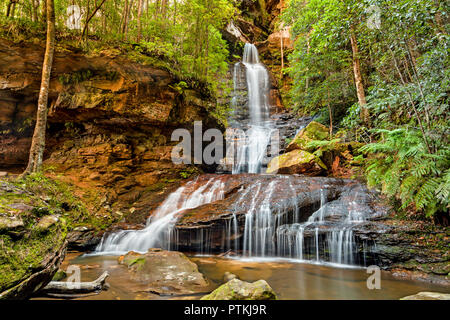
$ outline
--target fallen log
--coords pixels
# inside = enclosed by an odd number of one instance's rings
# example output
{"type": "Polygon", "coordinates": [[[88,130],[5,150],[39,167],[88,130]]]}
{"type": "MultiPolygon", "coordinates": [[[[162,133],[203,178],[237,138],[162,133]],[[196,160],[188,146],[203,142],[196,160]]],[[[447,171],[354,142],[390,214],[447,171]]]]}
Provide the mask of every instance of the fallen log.
{"type": "Polygon", "coordinates": [[[100,277],[93,281],[89,282],[78,282],[56,281],[52,281],[45,287],[39,291],[39,295],[44,295],[63,298],[74,298],[79,297],[86,294],[94,293],[98,293],[103,290],[107,288],[106,279],[109,275],[109,274],[106,270],[100,277]]]}

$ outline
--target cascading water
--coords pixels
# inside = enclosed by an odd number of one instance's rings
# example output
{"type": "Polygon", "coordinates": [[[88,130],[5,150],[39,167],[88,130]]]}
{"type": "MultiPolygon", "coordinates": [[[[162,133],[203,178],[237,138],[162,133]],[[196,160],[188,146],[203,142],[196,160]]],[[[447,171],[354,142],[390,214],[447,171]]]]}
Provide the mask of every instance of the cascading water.
{"type": "MultiPolygon", "coordinates": [[[[227,251],[231,250],[245,257],[290,257],[301,261],[330,262],[340,264],[366,264],[360,261],[355,251],[355,240],[353,228],[366,219],[366,215],[359,211],[356,200],[343,203],[328,202],[328,191],[325,184],[321,190],[309,191],[320,199],[320,207],[307,219],[298,205],[299,193],[294,177],[273,175],[263,181],[255,179],[255,182],[238,190],[238,196],[231,211],[236,213],[238,208],[245,207],[247,213],[239,217],[233,212],[224,223],[222,233],[221,250],[227,251]],[[279,190],[283,190],[282,201],[279,190]]],[[[233,152],[233,164],[231,172],[235,175],[245,173],[260,173],[263,169],[264,161],[274,128],[274,124],[269,118],[269,77],[266,68],[260,63],[256,46],[246,43],[242,62],[235,64],[234,71],[235,94],[232,100],[232,104],[236,111],[241,104],[248,106],[248,114],[233,119],[232,126],[237,129],[231,139],[239,141],[233,152]],[[239,100],[238,92],[245,86],[247,93],[245,104],[239,100]]],[[[176,224],[183,211],[195,208],[224,199],[224,183],[220,176],[203,175],[181,187],[170,195],[161,205],[147,222],[147,226],[142,230],[125,230],[114,233],[104,238],[97,248],[97,253],[121,253],[131,251],[145,252],[150,248],[178,249],[179,238],[176,224]]],[[[200,227],[189,230],[188,242],[195,243],[195,250],[200,253],[209,253],[211,246],[211,235],[209,229],[200,227]]]]}
{"type": "Polygon", "coordinates": [[[232,105],[236,108],[238,97],[238,88],[245,78],[246,82],[248,111],[248,116],[234,123],[239,130],[233,130],[233,126],[227,133],[227,137],[233,141],[237,141],[232,148],[233,155],[229,156],[233,159],[232,174],[245,173],[260,173],[262,168],[265,156],[272,137],[273,129],[273,124],[269,117],[269,75],[264,65],[260,63],[258,52],[256,47],[252,44],[246,44],[244,50],[243,61],[235,64],[234,71],[234,96],[232,100],[232,105]]]}
{"type": "Polygon", "coordinates": [[[195,190],[196,181],[190,181],[184,186],[179,188],[168,197],[156,211],[156,212],[147,222],[147,227],[141,230],[124,230],[114,233],[103,239],[96,249],[97,252],[110,253],[122,253],[130,251],[145,252],[150,248],[160,247],[166,249],[171,249],[173,233],[173,228],[178,218],[178,214],[184,210],[195,208],[201,205],[223,199],[224,195],[223,190],[223,182],[212,178],[195,190]]]}

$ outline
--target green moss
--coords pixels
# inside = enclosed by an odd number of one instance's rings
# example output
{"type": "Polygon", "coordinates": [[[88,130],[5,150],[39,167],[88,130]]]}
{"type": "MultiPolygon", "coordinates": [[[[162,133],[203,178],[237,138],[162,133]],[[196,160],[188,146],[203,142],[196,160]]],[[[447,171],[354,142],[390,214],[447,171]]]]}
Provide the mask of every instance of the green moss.
{"type": "Polygon", "coordinates": [[[60,222],[50,227],[46,233],[36,232],[32,230],[27,230],[26,234],[21,238],[17,240],[13,239],[9,236],[4,234],[0,235],[0,247],[3,247],[0,251],[0,292],[15,285],[38,270],[43,267],[43,262],[45,258],[54,254],[54,252],[63,246],[67,235],[67,227],[64,220],[60,220],[60,222]]]}

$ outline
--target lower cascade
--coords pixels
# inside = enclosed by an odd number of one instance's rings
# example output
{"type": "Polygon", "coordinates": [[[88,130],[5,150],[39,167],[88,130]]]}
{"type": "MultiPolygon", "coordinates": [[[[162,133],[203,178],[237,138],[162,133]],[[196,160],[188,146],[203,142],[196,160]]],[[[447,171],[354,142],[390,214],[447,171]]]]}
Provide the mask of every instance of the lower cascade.
{"type": "Polygon", "coordinates": [[[234,70],[235,93],[232,102],[236,112],[239,103],[239,89],[246,82],[248,114],[240,117],[235,115],[231,128],[248,128],[245,136],[231,135],[241,141],[231,156],[233,160],[232,174],[204,174],[190,181],[168,196],[147,221],[147,226],[141,230],[122,230],[105,236],[96,249],[97,254],[120,254],[130,251],[145,252],[151,248],[197,252],[203,254],[218,252],[231,252],[236,256],[249,258],[270,257],[281,257],[317,263],[329,263],[364,266],[375,258],[371,254],[372,243],[354,232],[377,212],[371,206],[369,192],[356,181],[328,178],[310,178],[293,175],[269,175],[259,174],[263,169],[273,125],[269,118],[269,104],[268,100],[269,80],[267,71],[259,59],[255,45],[246,44],[243,61],[236,64],[234,70]],[[193,216],[198,216],[197,210],[205,209],[205,221],[185,222],[193,216]],[[209,210],[221,211],[215,216],[209,210]]]}
{"type": "Polygon", "coordinates": [[[184,186],[179,188],[167,198],[157,210],[155,214],[149,218],[145,229],[141,230],[123,230],[113,234],[107,238],[103,238],[96,251],[112,253],[121,253],[130,251],[147,252],[148,248],[160,247],[166,249],[171,249],[173,227],[177,219],[177,215],[184,210],[194,208],[206,203],[210,203],[223,198],[223,187],[220,181],[211,179],[207,183],[202,185],[196,189],[193,188],[195,181],[190,181],[184,186]]]}

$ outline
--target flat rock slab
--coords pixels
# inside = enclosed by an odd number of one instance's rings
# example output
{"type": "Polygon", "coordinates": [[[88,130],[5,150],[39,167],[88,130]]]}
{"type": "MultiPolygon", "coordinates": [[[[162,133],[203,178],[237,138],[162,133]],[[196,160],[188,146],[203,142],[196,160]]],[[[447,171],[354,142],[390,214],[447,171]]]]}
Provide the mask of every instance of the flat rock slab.
{"type": "Polygon", "coordinates": [[[189,260],[183,253],[174,251],[167,251],[159,249],[149,249],[148,253],[142,254],[131,252],[119,257],[119,263],[127,266],[134,279],[145,284],[148,287],[146,291],[160,295],[191,294],[201,292],[207,292],[209,285],[208,280],[199,272],[196,264],[189,260]]]}

